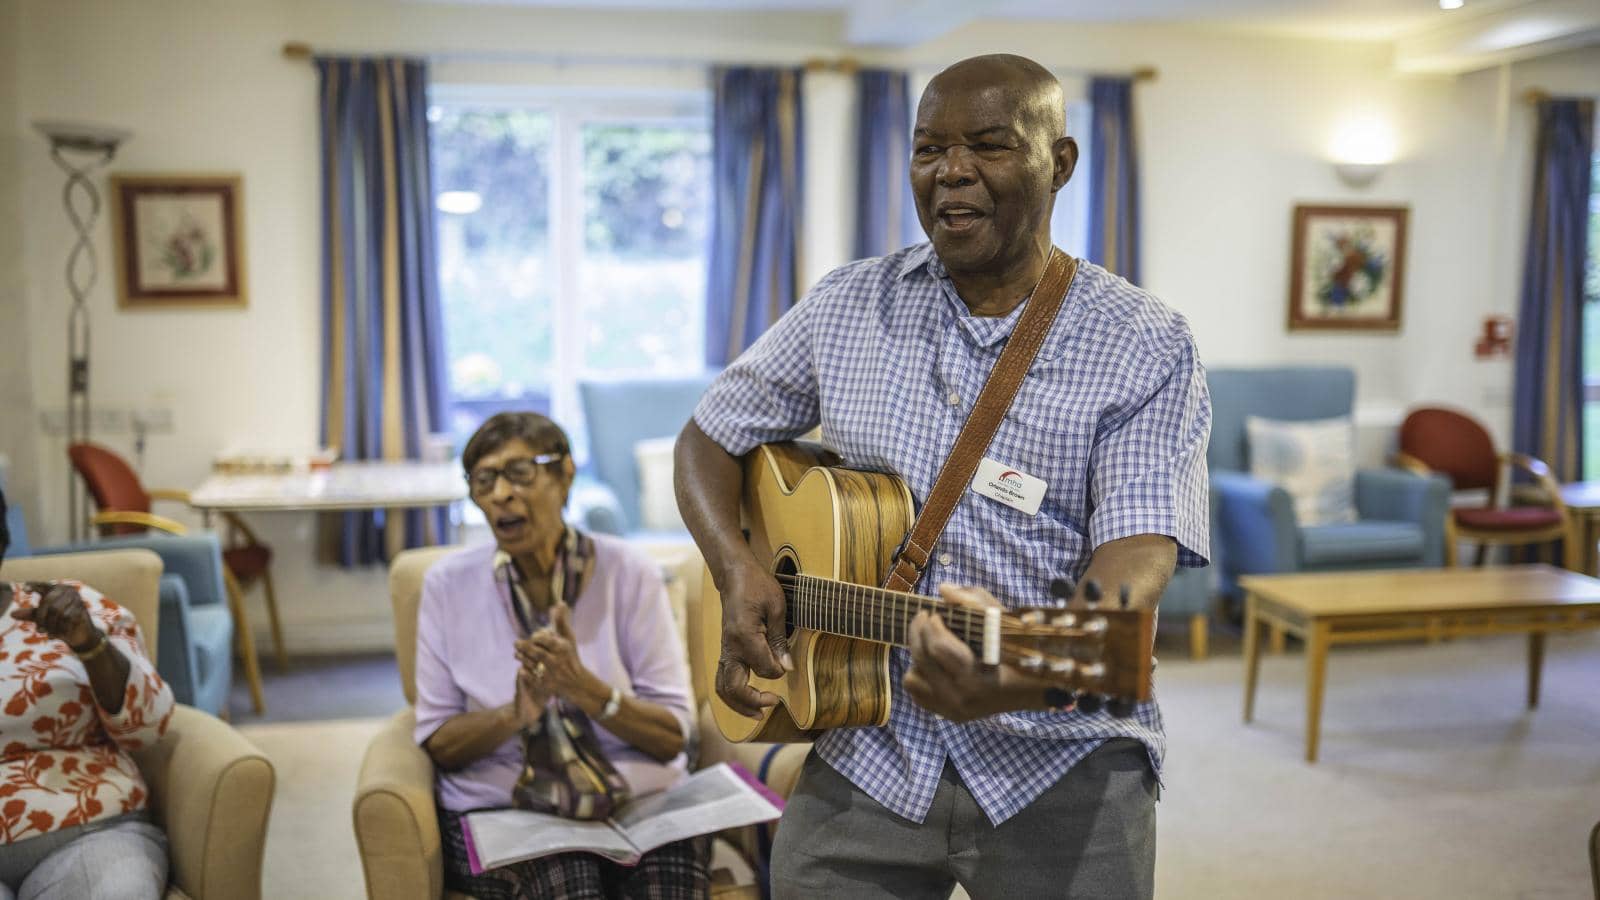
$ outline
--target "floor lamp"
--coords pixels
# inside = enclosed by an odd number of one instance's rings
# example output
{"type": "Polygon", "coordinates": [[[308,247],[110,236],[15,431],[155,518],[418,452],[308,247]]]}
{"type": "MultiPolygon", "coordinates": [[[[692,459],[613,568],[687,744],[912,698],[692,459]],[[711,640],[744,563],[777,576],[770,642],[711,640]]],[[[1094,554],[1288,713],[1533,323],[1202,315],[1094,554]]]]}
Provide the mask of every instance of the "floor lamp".
{"type": "MultiPolygon", "coordinates": [[[[49,139],[51,156],[68,177],[62,193],[63,204],[77,236],[66,263],[65,276],[72,299],[68,327],[68,394],[66,428],[68,446],[88,440],[90,429],[89,374],[90,325],[85,301],[98,277],[98,261],[91,236],[101,208],[101,196],[88,175],[112,161],[118,146],[132,134],[125,130],[79,122],[36,120],[33,126],[49,139]]],[[[87,494],[75,472],[69,471],[69,514],[71,539],[75,542],[84,539],[89,515],[87,494]]]]}

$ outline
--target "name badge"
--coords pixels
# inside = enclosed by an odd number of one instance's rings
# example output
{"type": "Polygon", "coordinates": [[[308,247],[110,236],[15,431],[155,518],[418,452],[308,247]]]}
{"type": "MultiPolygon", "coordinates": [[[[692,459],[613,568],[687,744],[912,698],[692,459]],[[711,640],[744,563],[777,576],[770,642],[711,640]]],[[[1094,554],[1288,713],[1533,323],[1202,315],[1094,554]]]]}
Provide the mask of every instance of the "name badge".
{"type": "Polygon", "coordinates": [[[994,500],[1031,516],[1037,513],[1047,489],[1046,482],[985,456],[978,466],[971,488],[976,493],[994,500]]]}

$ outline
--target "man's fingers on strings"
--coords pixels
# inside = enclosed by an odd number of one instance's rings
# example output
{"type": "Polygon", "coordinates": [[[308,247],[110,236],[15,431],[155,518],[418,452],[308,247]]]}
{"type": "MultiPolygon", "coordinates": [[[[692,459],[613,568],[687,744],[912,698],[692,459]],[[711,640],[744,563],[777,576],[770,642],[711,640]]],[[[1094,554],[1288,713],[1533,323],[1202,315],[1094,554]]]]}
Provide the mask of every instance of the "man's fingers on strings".
{"type": "Polygon", "coordinates": [[[765,678],[778,678],[785,674],[779,656],[769,641],[764,627],[758,622],[751,622],[746,626],[736,625],[733,629],[724,631],[723,642],[727,652],[739,663],[765,678]]]}
{"type": "Polygon", "coordinates": [[[978,608],[997,607],[1001,606],[998,600],[987,590],[980,588],[945,583],[940,585],[939,592],[942,599],[954,604],[978,608]]]}
{"type": "Polygon", "coordinates": [[[934,673],[947,679],[959,679],[969,674],[973,657],[967,647],[954,635],[940,618],[930,613],[924,613],[926,618],[920,626],[914,626],[920,634],[920,655],[916,657],[919,663],[934,673]]]}
{"type": "Polygon", "coordinates": [[[719,663],[716,678],[717,693],[730,708],[741,715],[753,718],[759,717],[762,708],[775,705],[777,698],[772,694],[756,690],[748,684],[748,669],[736,660],[725,657],[719,663]]]}
{"type": "MultiPolygon", "coordinates": [[[[789,651],[785,607],[781,592],[765,607],[765,627],[769,649],[775,662],[786,672],[793,671],[794,666],[789,651]]],[[[763,677],[781,677],[776,674],[772,675],[763,675],[763,677]]]]}
{"type": "Polygon", "coordinates": [[[975,658],[968,646],[957,638],[940,619],[934,616],[927,644],[928,658],[951,676],[962,677],[970,673],[975,658]]]}

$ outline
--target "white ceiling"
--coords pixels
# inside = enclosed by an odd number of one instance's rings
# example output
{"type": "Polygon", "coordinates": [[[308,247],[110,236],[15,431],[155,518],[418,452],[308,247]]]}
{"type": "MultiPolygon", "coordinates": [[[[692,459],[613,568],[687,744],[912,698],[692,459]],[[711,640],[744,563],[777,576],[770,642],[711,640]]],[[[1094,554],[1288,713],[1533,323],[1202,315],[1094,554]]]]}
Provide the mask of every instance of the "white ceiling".
{"type": "Polygon", "coordinates": [[[1398,72],[1462,72],[1581,46],[1600,44],[1600,0],[1465,0],[1462,10],[1440,10],[1437,0],[409,0],[415,2],[576,8],[600,11],[655,10],[739,10],[812,12],[840,16],[846,44],[861,47],[904,48],[931,41],[979,21],[1143,23],[1226,29],[1239,32],[1338,40],[1393,42],[1398,72]]]}
{"type": "MultiPolygon", "coordinates": [[[[979,18],[1044,21],[1140,22],[1196,25],[1322,38],[1385,41],[1416,32],[1442,27],[1492,12],[1526,4],[1531,0],[1466,0],[1463,10],[1441,11],[1436,0],[444,0],[448,1],[605,10],[776,10],[844,13],[853,23],[897,20],[903,25],[917,19],[947,19],[959,24],[979,18]]],[[[917,30],[939,27],[930,21],[917,30]]]]}

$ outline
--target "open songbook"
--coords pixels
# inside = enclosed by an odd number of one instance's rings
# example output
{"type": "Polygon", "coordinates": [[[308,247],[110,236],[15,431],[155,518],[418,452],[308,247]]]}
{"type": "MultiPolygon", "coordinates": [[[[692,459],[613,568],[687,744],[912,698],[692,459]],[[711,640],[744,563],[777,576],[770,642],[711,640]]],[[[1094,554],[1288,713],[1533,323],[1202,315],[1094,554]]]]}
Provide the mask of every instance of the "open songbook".
{"type": "Polygon", "coordinates": [[[540,813],[511,809],[467,813],[464,830],[471,868],[475,874],[515,862],[571,851],[591,852],[625,865],[635,865],[645,853],[671,842],[736,827],[774,820],[779,816],[784,802],[738,764],[720,763],[692,774],[670,790],[639,797],[621,807],[612,818],[601,821],[579,821],[540,813]]]}

